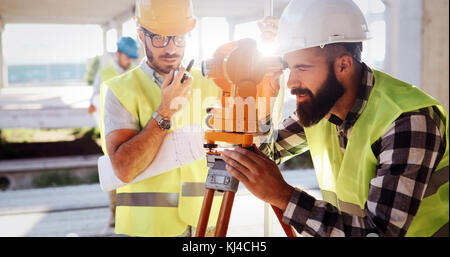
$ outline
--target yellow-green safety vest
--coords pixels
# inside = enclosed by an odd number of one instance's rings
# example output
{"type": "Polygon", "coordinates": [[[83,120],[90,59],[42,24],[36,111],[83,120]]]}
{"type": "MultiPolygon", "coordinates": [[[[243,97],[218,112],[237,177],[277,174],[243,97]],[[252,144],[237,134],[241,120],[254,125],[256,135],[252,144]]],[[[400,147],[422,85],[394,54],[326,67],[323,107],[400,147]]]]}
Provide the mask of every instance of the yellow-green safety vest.
{"type": "MultiPolygon", "coordinates": [[[[100,110],[101,120],[99,124],[99,129],[102,135],[103,128],[103,108],[104,98],[105,96],[103,90],[104,92],[104,83],[109,80],[120,75],[119,71],[115,68],[114,64],[112,59],[110,59],[110,65],[100,69],[99,72],[102,83],[101,81],[100,86],[100,102],[101,100],[100,106],[101,106],[100,110]]],[[[104,153],[106,153],[105,139],[103,135],[100,139],[101,143],[101,146],[104,153]]]]}
{"type": "Polygon", "coordinates": [[[117,76],[120,75],[119,71],[115,68],[113,64],[111,64],[106,67],[99,70],[102,83],[108,81],[108,80],[117,76]]]}
{"type": "MultiPolygon", "coordinates": [[[[206,158],[203,159],[145,180],[124,186],[117,189],[116,223],[115,228],[116,233],[134,236],[176,236],[182,234],[189,225],[196,227],[203,202],[204,191],[208,168],[206,164],[206,158]]],[[[104,83],[114,94],[127,111],[131,113],[139,122],[141,128],[145,127],[161,103],[161,91],[159,86],[149,78],[141,68],[137,67],[123,74],[104,83]]],[[[190,102],[172,117],[172,131],[191,124],[205,125],[206,108],[215,104],[219,101],[220,90],[212,80],[204,78],[199,70],[193,69],[189,72],[193,77],[190,102]]],[[[215,225],[219,212],[222,196],[215,196],[208,225],[209,226],[215,225]]]]}
{"type": "MultiPolygon", "coordinates": [[[[100,97],[101,105],[100,115],[103,117],[103,107],[104,100],[106,96],[104,95],[105,89],[104,90],[105,84],[105,82],[111,79],[120,75],[121,75],[119,71],[116,68],[114,64],[112,59],[110,59],[110,65],[107,66],[99,70],[101,79],[102,81],[100,85],[100,97]]],[[[106,153],[105,139],[103,135],[100,139],[101,143],[101,146],[104,153],[106,153]]],[[[99,126],[99,130],[101,131],[101,135],[103,131],[103,118],[101,119],[99,126]]],[[[134,68],[132,65],[129,69],[130,70],[134,68]]]]}
{"type": "MultiPolygon", "coordinates": [[[[109,80],[110,79],[120,75],[120,73],[116,68],[112,59],[110,59],[110,65],[107,66],[99,70],[102,82],[103,83],[109,80]]],[[[130,70],[134,68],[133,64],[132,66],[130,66],[128,70],[130,70]]]]}
{"type": "Polygon", "coordinates": [[[344,212],[361,217],[365,217],[364,208],[368,198],[370,180],[376,176],[377,160],[370,146],[379,139],[393,122],[403,113],[427,107],[434,106],[439,110],[444,118],[446,147],[444,156],[432,174],[427,188],[417,213],[405,236],[432,236],[437,232],[448,228],[449,214],[449,185],[448,181],[449,151],[449,123],[446,111],[439,102],[414,86],[393,78],[382,72],[373,70],[375,83],[368,100],[366,107],[354,125],[348,139],[346,150],[342,153],[339,142],[336,126],[325,119],[313,126],[304,129],[312,157],[317,179],[323,195],[323,199],[344,212]]]}

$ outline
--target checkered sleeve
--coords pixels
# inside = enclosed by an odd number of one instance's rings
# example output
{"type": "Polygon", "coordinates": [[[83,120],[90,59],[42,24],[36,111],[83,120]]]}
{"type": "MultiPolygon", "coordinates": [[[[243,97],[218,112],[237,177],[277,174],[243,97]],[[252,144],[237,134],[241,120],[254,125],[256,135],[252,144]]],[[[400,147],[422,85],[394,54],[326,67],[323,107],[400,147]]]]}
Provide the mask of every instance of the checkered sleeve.
{"type": "MultiPolygon", "coordinates": [[[[270,126],[269,132],[267,132],[268,136],[263,140],[259,147],[260,150],[276,163],[279,164],[290,159],[291,158],[302,153],[306,152],[309,148],[307,144],[306,137],[302,126],[299,124],[297,115],[295,113],[282,121],[279,125],[278,129],[274,129],[270,126]]],[[[270,124],[270,119],[265,122],[270,124]]]]}
{"type": "Polygon", "coordinates": [[[374,233],[380,236],[404,236],[417,212],[433,170],[435,170],[445,151],[444,125],[435,119],[431,107],[416,112],[404,113],[392,124],[377,142],[372,145],[372,149],[378,160],[376,175],[370,182],[368,198],[364,209],[365,217],[360,217],[341,212],[336,207],[324,201],[318,200],[299,189],[295,190],[284,213],[283,221],[287,224],[293,225],[298,232],[305,236],[366,236],[374,233]]]}

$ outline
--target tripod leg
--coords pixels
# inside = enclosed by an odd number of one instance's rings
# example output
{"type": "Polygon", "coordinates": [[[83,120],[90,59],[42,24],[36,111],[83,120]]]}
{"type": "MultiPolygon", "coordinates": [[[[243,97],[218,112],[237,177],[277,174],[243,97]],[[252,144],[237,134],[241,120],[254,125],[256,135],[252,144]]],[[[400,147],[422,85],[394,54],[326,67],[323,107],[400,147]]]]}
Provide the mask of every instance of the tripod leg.
{"type": "Polygon", "coordinates": [[[225,237],[227,233],[228,226],[235,194],[235,192],[225,191],[219,215],[216,227],[215,236],[216,237],[225,237]]]}
{"type": "Polygon", "coordinates": [[[206,230],[210,214],[212,204],[215,191],[214,189],[206,189],[202,206],[201,212],[199,218],[198,225],[197,223],[196,237],[204,237],[205,235],[206,230]]]}
{"type": "Polygon", "coordinates": [[[283,214],[281,210],[278,208],[272,205],[272,208],[276,215],[284,231],[288,237],[295,237],[297,236],[292,226],[290,226],[286,224],[282,221],[283,214]]]}

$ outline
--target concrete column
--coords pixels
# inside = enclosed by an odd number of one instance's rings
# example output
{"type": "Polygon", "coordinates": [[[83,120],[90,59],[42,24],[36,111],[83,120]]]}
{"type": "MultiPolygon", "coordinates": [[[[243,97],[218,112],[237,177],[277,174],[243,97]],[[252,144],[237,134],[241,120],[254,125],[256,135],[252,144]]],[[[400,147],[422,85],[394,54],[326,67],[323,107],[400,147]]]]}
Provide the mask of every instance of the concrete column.
{"type": "MultiPolygon", "coordinates": [[[[272,227],[273,215],[270,204],[266,203],[264,203],[264,237],[271,237],[272,235],[272,227]]],[[[266,0],[265,4],[265,8],[264,12],[266,17],[269,16],[273,16],[273,0],[266,0]]],[[[233,29],[234,31],[234,27],[233,25],[233,29]]]]}
{"type": "Polygon", "coordinates": [[[123,30],[122,25],[123,25],[122,23],[118,23],[115,28],[117,32],[117,38],[119,39],[123,34],[123,30]]]}
{"type": "Polygon", "coordinates": [[[385,0],[386,8],[385,18],[386,24],[386,50],[384,70],[393,76],[399,79],[420,87],[421,81],[420,71],[421,69],[421,40],[422,0],[385,0]]]}
{"type": "Polygon", "coordinates": [[[230,21],[228,21],[229,27],[229,41],[233,41],[234,39],[235,30],[236,26],[236,22],[228,20],[230,21]]]}
{"type": "Polygon", "coordinates": [[[273,11],[274,7],[273,0],[266,0],[265,4],[265,8],[264,10],[265,16],[273,16],[273,11]]]}
{"type": "Polygon", "coordinates": [[[398,75],[398,57],[396,53],[398,53],[399,37],[399,21],[400,17],[399,12],[400,11],[399,4],[398,0],[385,0],[386,8],[386,48],[385,71],[392,75],[394,77],[398,75]]]}
{"type": "Polygon", "coordinates": [[[421,79],[422,89],[440,101],[445,107],[448,113],[449,111],[449,26],[449,0],[424,0],[422,3],[423,9],[422,28],[423,26],[422,41],[422,62],[421,79]]]}
{"type": "Polygon", "coordinates": [[[106,55],[107,53],[107,35],[108,27],[104,26],[102,26],[103,36],[103,55],[106,55]]]}
{"type": "Polygon", "coordinates": [[[7,68],[5,64],[4,65],[3,50],[3,42],[2,37],[3,39],[4,24],[0,17],[0,88],[5,87],[6,87],[8,83],[7,74],[7,68]]]}
{"type": "Polygon", "coordinates": [[[197,23],[198,29],[198,58],[199,64],[202,60],[203,62],[203,24],[202,26],[203,19],[202,17],[198,17],[197,23]]]}

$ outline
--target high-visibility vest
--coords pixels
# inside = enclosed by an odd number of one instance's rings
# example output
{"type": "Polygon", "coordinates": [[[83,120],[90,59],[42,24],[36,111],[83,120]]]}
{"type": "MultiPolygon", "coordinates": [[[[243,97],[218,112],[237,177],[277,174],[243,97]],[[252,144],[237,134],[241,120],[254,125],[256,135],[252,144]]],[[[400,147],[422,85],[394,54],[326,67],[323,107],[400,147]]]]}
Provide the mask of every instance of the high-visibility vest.
{"type": "Polygon", "coordinates": [[[102,82],[106,82],[106,81],[119,75],[120,75],[119,71],[115,68],[113,64],[112,64],[99,70],[100,74],[100,75],[102,82]]]}
{"type": "Polygon", "coordinates": [[[374,70],[375,84],[372,90],[366,106],[364,110],[356,122],[349,136],[345,154],[340,147],[336,126],[325,119],[313,126],[305,129],[306,135],[318,181],[324,200],[332,204],[343,212],[362,217],[365,217],[364,208],[368,198],[370,180],[376,176],[377,160],[371,149],[371,145],[379,139],[393,122],[403,113],[412,111],[431,106],[435,106],[444,118],[446,147],[445,154],[437,167],[432,173],[429,183],[418,211],[405,236],[432,236],[442,228],[448,227],[449,213],[449,185],[448,181],[449,151],[449,123],[446,111],[439,102],[414,86],[395,79],[384,73],[374,70]]]}
{"type": "MultiPolygon", "coordinates": [[[[109,80],[120,75],[120,73],[115,67],[112,59],[109,60],[110,64],[109,65],[105,67],[100,69],[99,72],[101,80],[100,87],[100,107],[101,105],[100,112],[100,117],[104,117],[103,116],[103,108],[104,98],[105,96],[103,91],[104,83],[109,80]]],[[[105,139],[103,135],[100,139],[101,143],[101,146],[104,153],[106,153],[105,139]]],[[[101,120],[99,123],[99,129],[102,133],[104,124],[103,123],[103,118],[101,118],[101,120]]]]}
{"type": "MultiPolygon", "coordinates": [[[[182,234],[186,229],[188,225],[197,226],[197,224],[203,201],[205,183],[208,169],[206,158],[145,180],[124,186],[117,189],[116,223],[115,228],[116,233],[134,236],[176,236],[182,234]]],[[[138,120],[141,128],[145,127],[161,103],[161,91],[159,86],[149,78],[141,68],[138,67],[128,72],[110,80],[105,84],[118,99],[125,109],[138,120]]],[[[193,81],[189,103],[172,117],[172,131],[191,124],[198,124],[203,126],[206,115],[206,108],[218,103],[220,90],[212,81],[203,77],[200,71],[193,69],[190,72],[193,77],[193,81]]],[[[215,225],[217,219],[222,197],[216,195],[211,211],[208,226],[215,225]]]]}
{"type": "MultiPolygon", "coordinates": [[[[100,69],[99,71],[101,79],[100,90],[100,104],[101,108],[100,113],[100,117],[104,117],[103,116],[103,106],[104,100],[106,96],[104,94],[106,90],[105,89],[105,82],[111,79],[120,75],[121,74],[117,69],[114,64],[114,61],[111,57],[109,60],[110,64],[109,65],[105,67],[100,69]]],[[[103,135],[100,139],[103,152],[106,153],[105,137],[104,139],[103,135]]],[[[103,118],[101,118],[101,120],[99,123],[99,129],[102,134],[104,125],[103,122],[103,118]]],[[[130,66],[129,70],[133,69],[134,67],[135,66],[130,66]]]]}

